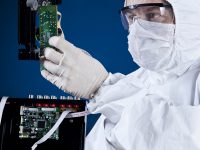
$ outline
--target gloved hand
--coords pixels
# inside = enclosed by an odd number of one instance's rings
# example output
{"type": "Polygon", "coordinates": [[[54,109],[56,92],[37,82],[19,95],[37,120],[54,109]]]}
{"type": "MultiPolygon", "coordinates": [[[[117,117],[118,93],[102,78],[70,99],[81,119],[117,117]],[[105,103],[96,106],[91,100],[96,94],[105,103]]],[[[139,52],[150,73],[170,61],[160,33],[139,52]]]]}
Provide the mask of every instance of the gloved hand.
{"type": "Polygon", "coordinates": [[[101,63],[87,54],[82,50],[81,49],[76,47],[72,44],[60,37],[54,37],[50,38],[49,43],[52,46],[58,49],[58,51],[57,51],[52,48],[46,48],[44,52],[44,56],[45,58],[43,62],[43,65],[46,70],[42,70],[41,73],[43,77],[49,81],[54,84],[59,88],[66,92],[78,97],[87,98],[87,99],[91,98],[101,85],[107,77],[108,73],[101,63]]]}

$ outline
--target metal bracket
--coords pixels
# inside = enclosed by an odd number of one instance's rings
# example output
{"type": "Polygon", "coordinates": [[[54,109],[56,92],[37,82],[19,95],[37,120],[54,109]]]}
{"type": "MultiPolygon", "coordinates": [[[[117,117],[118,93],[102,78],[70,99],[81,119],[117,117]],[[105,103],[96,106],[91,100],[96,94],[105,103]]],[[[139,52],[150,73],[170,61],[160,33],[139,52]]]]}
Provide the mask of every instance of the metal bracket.
{"type": "Polygon", "coordinates": [[[31,9],[32,10],[36,11],[38,9],[39,5],[37,0],[27,0],[26,4],[28,8],[29,6],[31,9]]]}

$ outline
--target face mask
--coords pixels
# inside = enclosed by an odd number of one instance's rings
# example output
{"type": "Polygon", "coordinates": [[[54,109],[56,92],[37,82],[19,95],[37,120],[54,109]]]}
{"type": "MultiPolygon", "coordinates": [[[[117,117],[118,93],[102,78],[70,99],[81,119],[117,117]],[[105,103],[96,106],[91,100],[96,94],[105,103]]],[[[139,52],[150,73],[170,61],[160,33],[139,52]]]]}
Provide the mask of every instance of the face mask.
{"type": "Polygon", "coordinates": [[[130,26],[129,30],[130,32],[128,36],[128,44],[129,48],[128,49],[132,56],[134,61],[135,62],[141,67],[154,71],[163,71],[168,68],[172,57],[173,51],[173,45],[174,37],[175,25],[173,24],[167,24],[151,22],[139,19],[136,19],[134,23],[130,26]]]}

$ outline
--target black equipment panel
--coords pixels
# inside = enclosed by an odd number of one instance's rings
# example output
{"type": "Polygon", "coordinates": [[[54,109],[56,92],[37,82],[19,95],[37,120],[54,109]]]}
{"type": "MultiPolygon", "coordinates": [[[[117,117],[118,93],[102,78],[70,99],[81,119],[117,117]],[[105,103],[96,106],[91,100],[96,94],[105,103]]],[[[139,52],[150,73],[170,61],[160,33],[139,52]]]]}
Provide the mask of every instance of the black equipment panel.
{"type": "MultiPolygon", "coordinates": [[[[62,108],[65,107],[69,107],[75,110],[80,111],[85,111],[85,101],[81,100],[62,100],[42,99],[44,100],[36,99],[17,99],[9,98],[5,106],[2,118],[0,129],[0,150],[10,150],[14,149],[25,150],[31,150],[31,146],[37,141],[40,139],[32,138],[19,138],[20,122],[21,117],[20,114],[20,110],[21,106],[26,107],[50,107],[54,106],[62,108]]],[[[49,139],[45,142],[39,145],[36,149],[37,150],[55,150],[55,148],[59,150],[84,150],[85,128],[85,117],[79,117],[75,118],[65,118],[64,120],[59,127],[59,139],[49,139]]]]}

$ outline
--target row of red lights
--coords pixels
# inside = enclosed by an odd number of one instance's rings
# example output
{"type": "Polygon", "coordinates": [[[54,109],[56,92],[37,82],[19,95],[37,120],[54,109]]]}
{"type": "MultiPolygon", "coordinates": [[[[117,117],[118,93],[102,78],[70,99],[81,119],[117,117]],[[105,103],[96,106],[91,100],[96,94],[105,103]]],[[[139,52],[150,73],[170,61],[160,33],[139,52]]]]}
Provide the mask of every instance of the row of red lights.
{"type": "Polygon", "coordinates": [[[45,104],[40,103],[36,103],[36,107],[50,107],[54,108],[55,107],[68,108],[79,108],[80,106],[81,105],[75,104],[51,104],[43,103],[45,104]]]}

